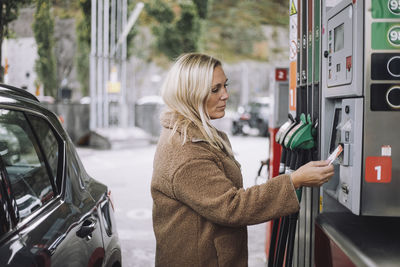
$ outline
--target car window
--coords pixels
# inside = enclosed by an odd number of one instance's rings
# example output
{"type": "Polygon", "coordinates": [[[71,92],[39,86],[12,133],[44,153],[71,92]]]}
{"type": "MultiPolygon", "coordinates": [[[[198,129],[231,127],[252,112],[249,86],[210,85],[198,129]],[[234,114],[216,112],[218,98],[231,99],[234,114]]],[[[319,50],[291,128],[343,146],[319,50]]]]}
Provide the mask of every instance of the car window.
{"type": "Polygon", "coordinates": [[[39,147],[27,120],[23,113],[19,111],[15,111],[0,109],[0,155],[4,164],[18,209],[20,219],[23,219],[42,206],[54,197],[54,193],[48,172],[39,147]]]}
{"type": "Polygon", "coordinates": [[[51,127],[48,122],[38,116],[27,114],[27,116],[32,125],[33,128],[40,143],[50,168],[51,173],[52,177],[51,177],[59,188],[61,187],[61,181],[57,181],[57,174],[60,162],[59,161],[59,154],[61,143],[56,137],[51,127]]]}

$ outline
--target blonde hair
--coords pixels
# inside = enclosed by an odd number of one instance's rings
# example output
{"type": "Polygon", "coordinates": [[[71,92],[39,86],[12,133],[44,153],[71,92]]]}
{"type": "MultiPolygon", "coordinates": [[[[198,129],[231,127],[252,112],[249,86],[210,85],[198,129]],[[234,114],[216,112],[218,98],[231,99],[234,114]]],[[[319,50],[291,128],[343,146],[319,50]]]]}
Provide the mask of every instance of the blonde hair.
{"type": "Polygon", "coordinates": [[[206,103],[211,93],[212,79],[214,70],[217,66],[221,66],[221,62],[213,57],[204,54],[194,53],[188,53],[180,56],[170,70],[166,78],[162,87],[161,93],[163,100],[168,108],[167,112],[172,112],[176,120],[172,128],[171,137],[180,127],[183,138],[182,144],[186,143],[188,126],[192,125],[199,129],[206,142],[215,148],[226,151],[232,155],[232,150],[225,140],[219,135],[215,127],[210,124],[210,117],[207,111],[206,103]]]}

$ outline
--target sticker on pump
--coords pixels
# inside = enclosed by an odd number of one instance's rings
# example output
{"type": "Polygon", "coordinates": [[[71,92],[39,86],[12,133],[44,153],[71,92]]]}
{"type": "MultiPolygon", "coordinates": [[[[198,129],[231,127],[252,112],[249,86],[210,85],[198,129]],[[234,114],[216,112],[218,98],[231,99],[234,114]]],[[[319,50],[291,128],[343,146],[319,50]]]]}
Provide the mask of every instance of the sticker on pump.
{"type": "Polygon", "coordinates": [[[385,145],[381,147],[381,155],[384,156],[391,156],[391,146],[387,145],[385,145]]]}
{"type": "Polygon", "coordinates": [[[379,157],[367,157],[366,159],[365,166],[365,178],[366,182],[373,183],[389,183],[391,182],[392,170],[392,158],[387,156],[383,156],[379,157]]]}

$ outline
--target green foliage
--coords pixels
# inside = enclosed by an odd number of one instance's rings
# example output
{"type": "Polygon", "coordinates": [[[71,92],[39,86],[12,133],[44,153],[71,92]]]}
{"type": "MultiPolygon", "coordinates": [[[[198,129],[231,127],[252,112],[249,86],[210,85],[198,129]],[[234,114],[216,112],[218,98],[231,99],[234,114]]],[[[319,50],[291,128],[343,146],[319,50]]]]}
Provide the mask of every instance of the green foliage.
{"type": "Polygon", "coordinates": [[[206,19],[208,14],[208,7],[209,1],[207,0],[193,0],[193,2],[196,6],[197,8],[197,12],[200,18],[202,19],[206,19]]]}
{"type": "Polygon", "coordinates": [[[273,0],[262,0],[258,1],[256,0],[252,0],[252,5],[254,9],[254,16],[258,16],[262,24],[274,25],[287,26],[289,25],[289,18],[288,14],[289,10],[289,1],[273,0]]]}
{"type": "MultiPolygon", "coordinates": [[[[0,2],[0,49],[2,45],[3,39],[6,38],[10,37],[10,32],[8,27],[9,23],[16,19],[17,19],[19,13],[19,9],[23,6],[28,4],[31,3],[31,0],[17,0],[19,1],[11,0],[1,0],[0,2]]],[[[0,82],[3,82],[4,75],[4,71],[3,66],[0,65],[0,82]]],[[[2,53],[1,49],[0,50],[0,62],[4,62],[2,60],[2,53]]]]}
{"type": "Polygon", "coordinates": [[[281,0],[248,0],[244,1],[238,0],[169,0],[146,0],[146,14],[154,20],[147,19],[147,24],[151,27],[156,40],[154,49],[159,53],[166,55],[170,60],[182,53],[192,51],[204,51],[221,56],[228,61],[234,61],[247,58],[257,58],[254,48],[259,43],[267,39],[262,31],[262,25],[276,25],[287,26],[289,21],[288,16],[289,5],[283,5],[281,0]]]}
{"type": "Polygon", "coordinates": [[[81,85],[82,96],[87,96],[89,93],[89,88],[90,66],[89,59],[90,53],[91,31],[91,25],[90,27],[91,19],[91,0],[79,0],[80,13],[77,19],[77,26],[76,30],[77,36],[77,47],[76,62],[78,79],[81,85]]]}
{"type": "Polygon", "coordinates": [[[172,23],[172,20],[173,22],[175,16],[173,11],[171,7],[164,1],[160,0],[154,0],[149,3],[145,3],[145,9],[148,15],[152,17],[157,21],[160,23],[172,23]]]}
{"type": "Polygon", "coordinates": [[[226,61],[233,61],[244,58],[252,58],[257,59],[254,55],[253,46],[257,43],[266,40],[266,38],[262,31],[262,25],[288,25],[288,7],[284,5],[278,0],[248,0],[244,1],[234,0],[214,0],[211,5],[208,17],[207,24],[204,38],[206,41],[204,50],[221,55],[226,61]]]}
{"type": "Polygon", "coordinates": [[[53,48],[54,48],[54,41],[53,37],[54,29],[54,20],[51,14],[51,5],[50,0],[36,0],[36,9],[34,17],[33,30],[38,49],[38,58],[35,63],[35,68],[38,78],[43,85],[45,95],[56,97],[58,88],[56,74],[56,61],[53,48]]]}
{"type": "Polygon", "coordinates": [[[197,12],[197,8],[192,1],[179,1],[178,5],[171,6],[166,3],[159,0],[155,0],[146,6],[147,13],[153,15],[158,22],[158,24],[154,25],[152,29],[156,39],[156,47],[158,51],[165,55],[170,59],[174,59],[181,54],[187,52],[193,52],[198,50],[199,41],[201,33],[200,20],[199,16],[197,12]],[[177,12],[173,12],[173,6],[177,12]],[[175,15],[172,18],[171,14],[175,15]]]}
{"type": "Polygon", "coordinates": [[[77,13],[79,13],[79,5],[81,1],[79,0],[51,0],[52,4],[53,10],[52,10],[54,17],[61,18],[59,19],[75,18],[77,13]]]}

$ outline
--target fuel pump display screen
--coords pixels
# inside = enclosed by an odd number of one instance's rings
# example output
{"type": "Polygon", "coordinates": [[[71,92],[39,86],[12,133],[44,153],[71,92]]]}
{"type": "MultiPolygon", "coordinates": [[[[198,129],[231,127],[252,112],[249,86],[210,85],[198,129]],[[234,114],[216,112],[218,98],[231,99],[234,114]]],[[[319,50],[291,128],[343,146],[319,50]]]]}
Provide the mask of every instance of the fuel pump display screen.
{"type": "Polygon", "coordinates": [[[334,30],[334,52],[336,52],[342,50],[344,47],[344,23],[340,24],[342,25],[337,26],[334,30]]]}
{"type": "MultiPolygon", "coordinates": [[[[353,54],[353,24],[352,15],[353,5],[350,4],[338,13],[335,13],[328,21],[327,25],[328,41],[327,46],[328,54],[328,58],[324,61],[326,65],[327,85],[329,87],[333,87],[351,84],[353,77],[352,72],[353,68],[349,68],[349,63],[353,54]],[[331,34],[332,38],[328,38],[331,34]]],[[[338,88],[331,91],[332,96],[345,93],[347,87],[345,88],[338,88]]],[[[341,2],[347,2],[346,0],[341,2]]]]}

